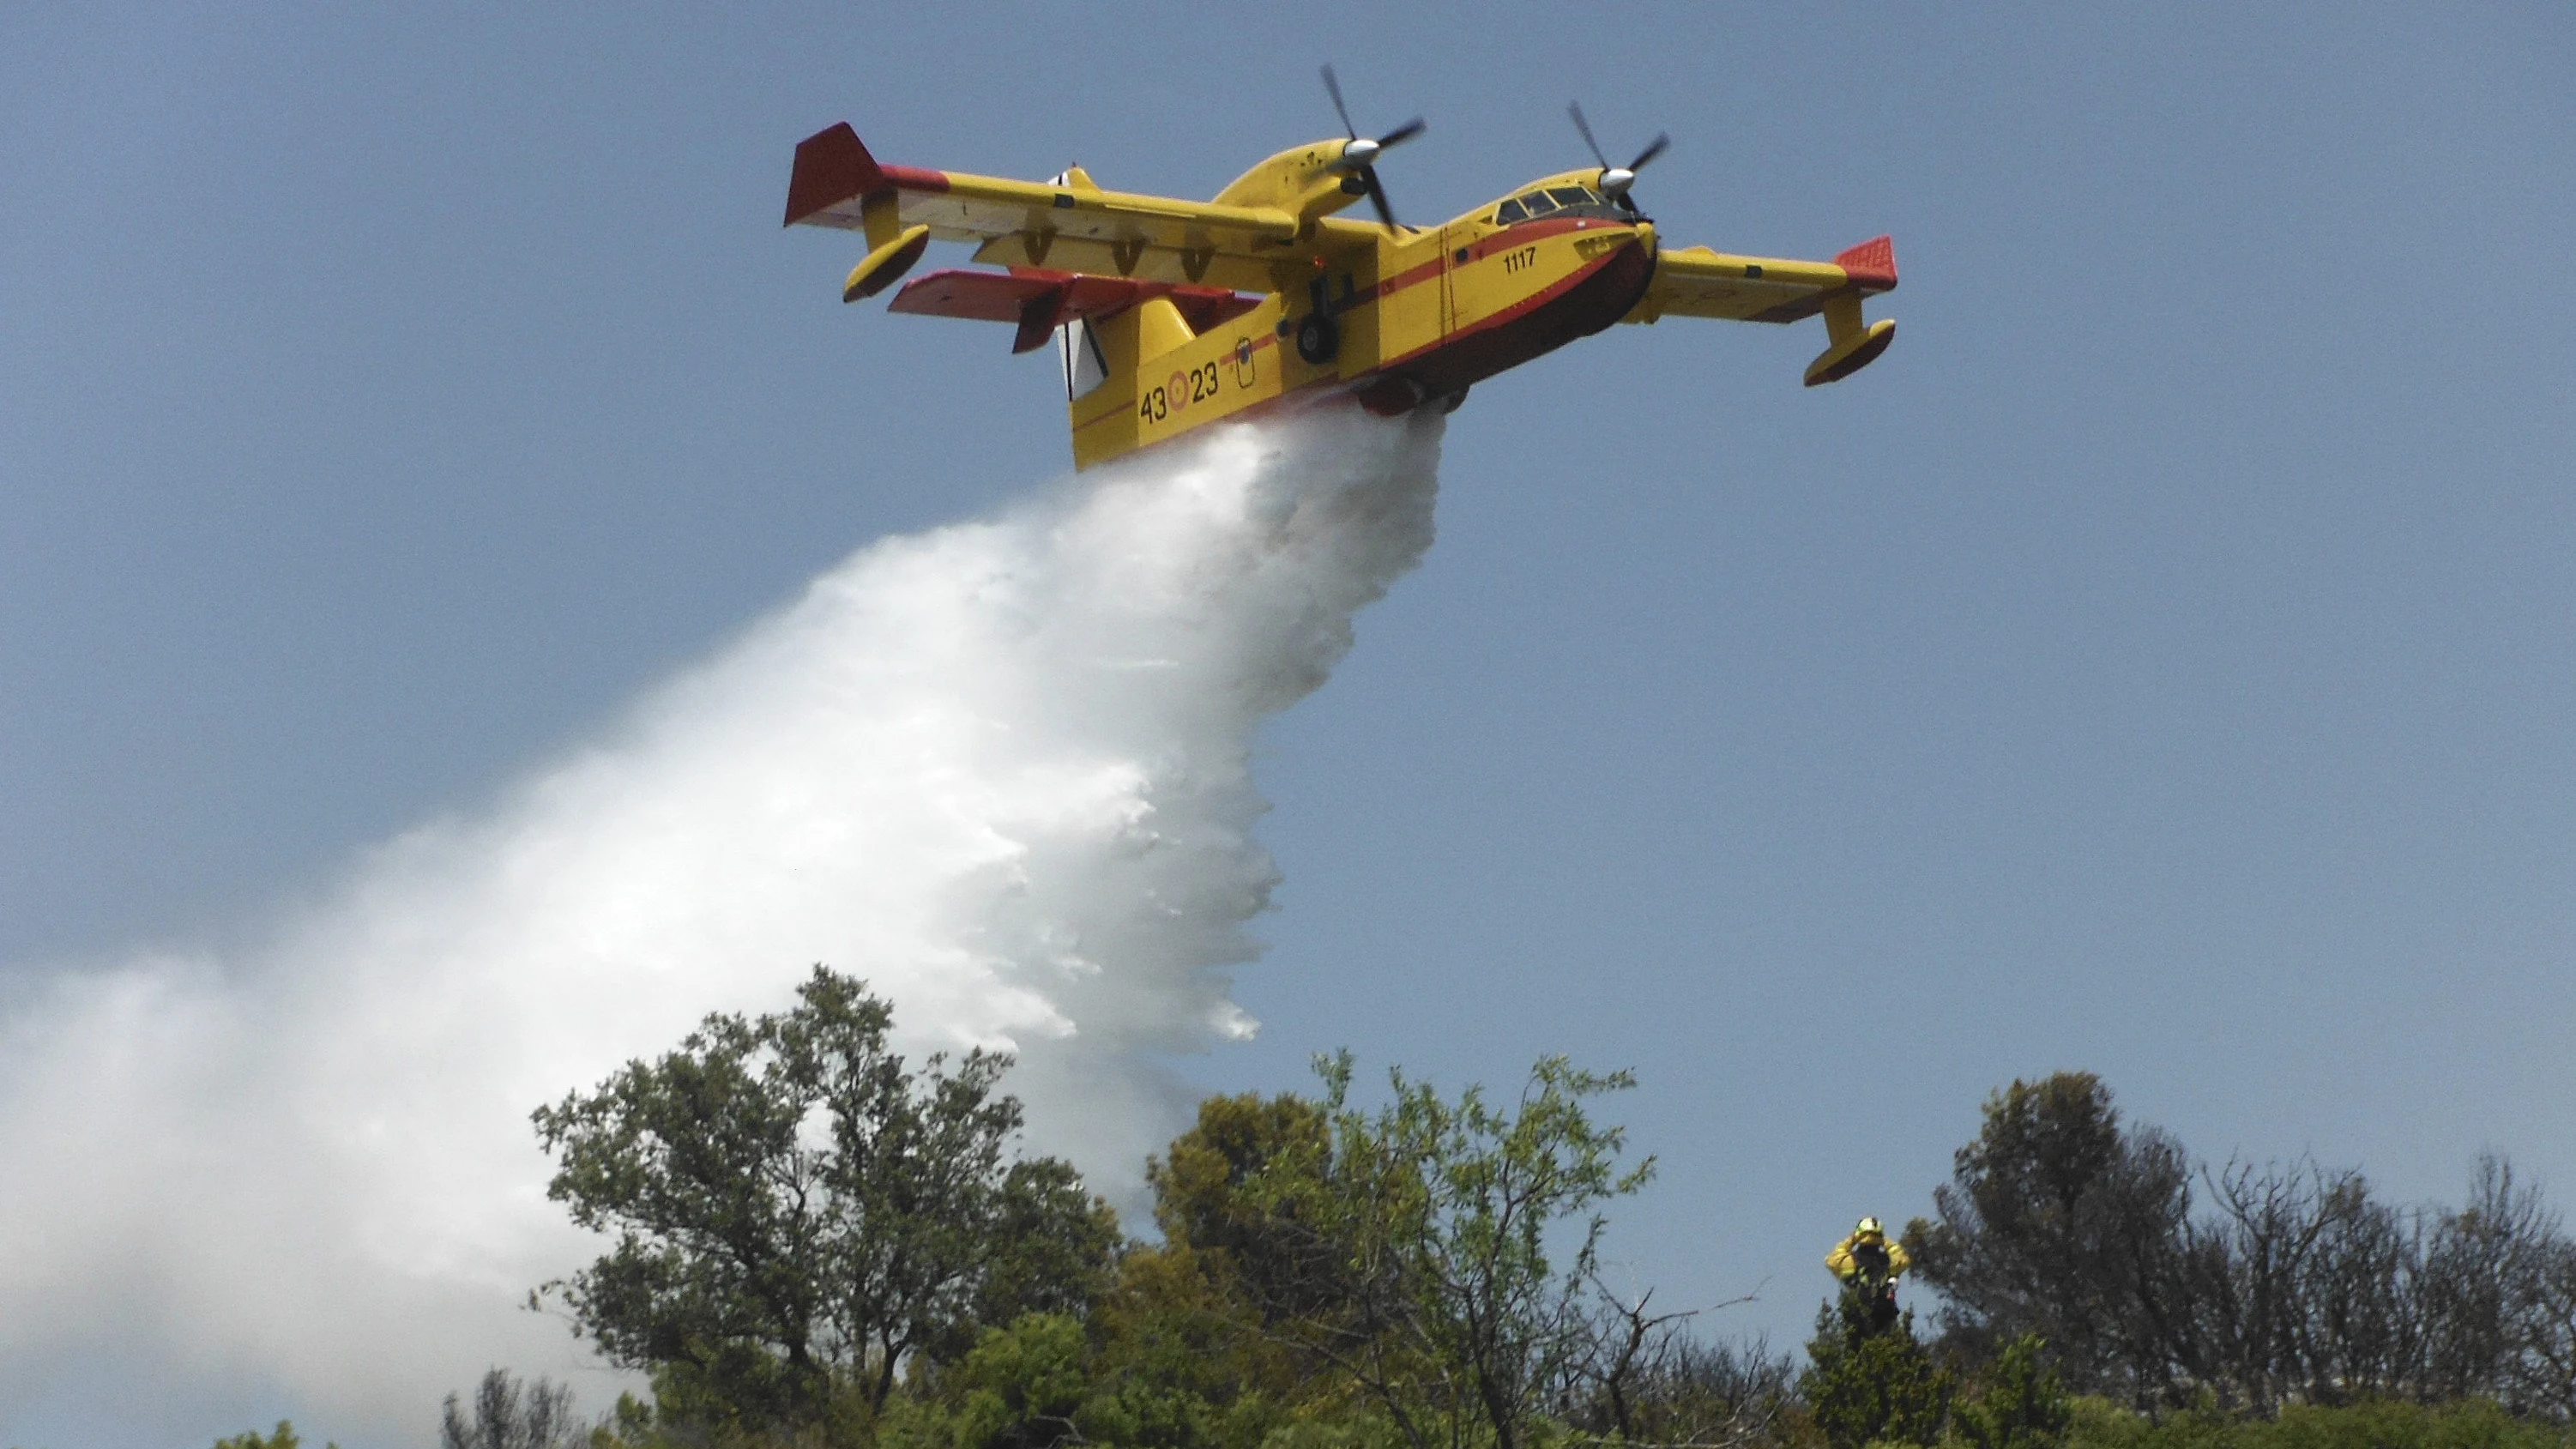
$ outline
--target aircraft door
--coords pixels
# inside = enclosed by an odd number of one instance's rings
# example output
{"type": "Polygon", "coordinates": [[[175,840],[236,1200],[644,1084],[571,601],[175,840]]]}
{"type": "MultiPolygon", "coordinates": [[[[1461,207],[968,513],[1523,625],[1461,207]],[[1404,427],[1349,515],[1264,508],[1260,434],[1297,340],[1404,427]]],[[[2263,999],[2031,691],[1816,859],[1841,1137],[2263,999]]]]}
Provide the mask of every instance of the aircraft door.
{"type": "Polygon", "coordinates": [[[1440,310],[1439,323],[1441,335],[1445,337],[1456,329],[1456,305],[1454,287],[1454,275],[1460,250],[1473,240],[1474,227],[1453,225],[1444,228],[1441,235],[1440,272],[1440,310]]]}

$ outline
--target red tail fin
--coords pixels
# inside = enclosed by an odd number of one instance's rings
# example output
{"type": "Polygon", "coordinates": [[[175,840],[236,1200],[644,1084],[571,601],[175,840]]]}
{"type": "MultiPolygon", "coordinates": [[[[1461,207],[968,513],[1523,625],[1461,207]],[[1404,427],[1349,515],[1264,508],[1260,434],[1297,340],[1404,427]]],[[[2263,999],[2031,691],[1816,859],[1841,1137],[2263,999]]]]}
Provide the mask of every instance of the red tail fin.
{"type": "Polygon", "coordinates": [[[797,144],[784,224],[790,225],[849,199],[866,196],[892,184],[849,124],[843,121],[797,144]]]}

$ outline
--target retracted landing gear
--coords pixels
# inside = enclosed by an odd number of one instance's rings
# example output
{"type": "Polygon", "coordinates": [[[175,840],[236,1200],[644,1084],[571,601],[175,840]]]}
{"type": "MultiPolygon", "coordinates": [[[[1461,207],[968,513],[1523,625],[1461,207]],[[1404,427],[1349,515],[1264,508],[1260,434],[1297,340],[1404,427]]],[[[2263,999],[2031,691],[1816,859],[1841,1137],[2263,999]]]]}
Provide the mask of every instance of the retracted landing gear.
{"type": "Polygon", "coordinates": [[[1296,344],[1299,357],[1310,365],[1321,366],[1331,361],[1338,352],[1340,339],[1338,324],[1325,312],[1317,311],[1308,314],[1296,326],[1296,344]]]}

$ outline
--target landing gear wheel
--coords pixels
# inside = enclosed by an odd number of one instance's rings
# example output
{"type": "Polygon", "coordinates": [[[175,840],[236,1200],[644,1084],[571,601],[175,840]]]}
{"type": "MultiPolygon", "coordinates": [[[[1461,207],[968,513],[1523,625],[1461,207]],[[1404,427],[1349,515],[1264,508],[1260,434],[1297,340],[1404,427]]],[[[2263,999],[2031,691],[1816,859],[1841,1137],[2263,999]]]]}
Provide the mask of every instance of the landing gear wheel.
{"type": "Polygon", "coordinates": [[[1455,412],[1465,401],[1471,389],[1462,387],[1456,391],[1434,400],[1431,405],[1439,413],[1444,415],[1455,412]]]}
{"type": "Polygon", "coordinates": [[[1330,361],[1338,352],[1339,338],[1337,324],[1326,314],[1318,312],[1309,314],[1298,323],[1296,334],[1298,356],[1310,365],[1321,365],[1330,361]]]}

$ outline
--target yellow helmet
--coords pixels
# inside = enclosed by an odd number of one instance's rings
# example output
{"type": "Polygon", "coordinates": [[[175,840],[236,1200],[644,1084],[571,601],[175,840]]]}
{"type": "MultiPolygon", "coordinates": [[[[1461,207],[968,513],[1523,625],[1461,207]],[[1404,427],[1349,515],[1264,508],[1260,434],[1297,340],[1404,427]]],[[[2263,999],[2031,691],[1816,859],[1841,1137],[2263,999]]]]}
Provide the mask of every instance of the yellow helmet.
{"type": "Polygon", "coordinates": [[[1873,1216],[1865,1216],[1858,1221],[1855,1230],[1855,1237],[1872,1237],[1883,1236],[1883,1229],[1879,1220],[1873,1216]]]}

